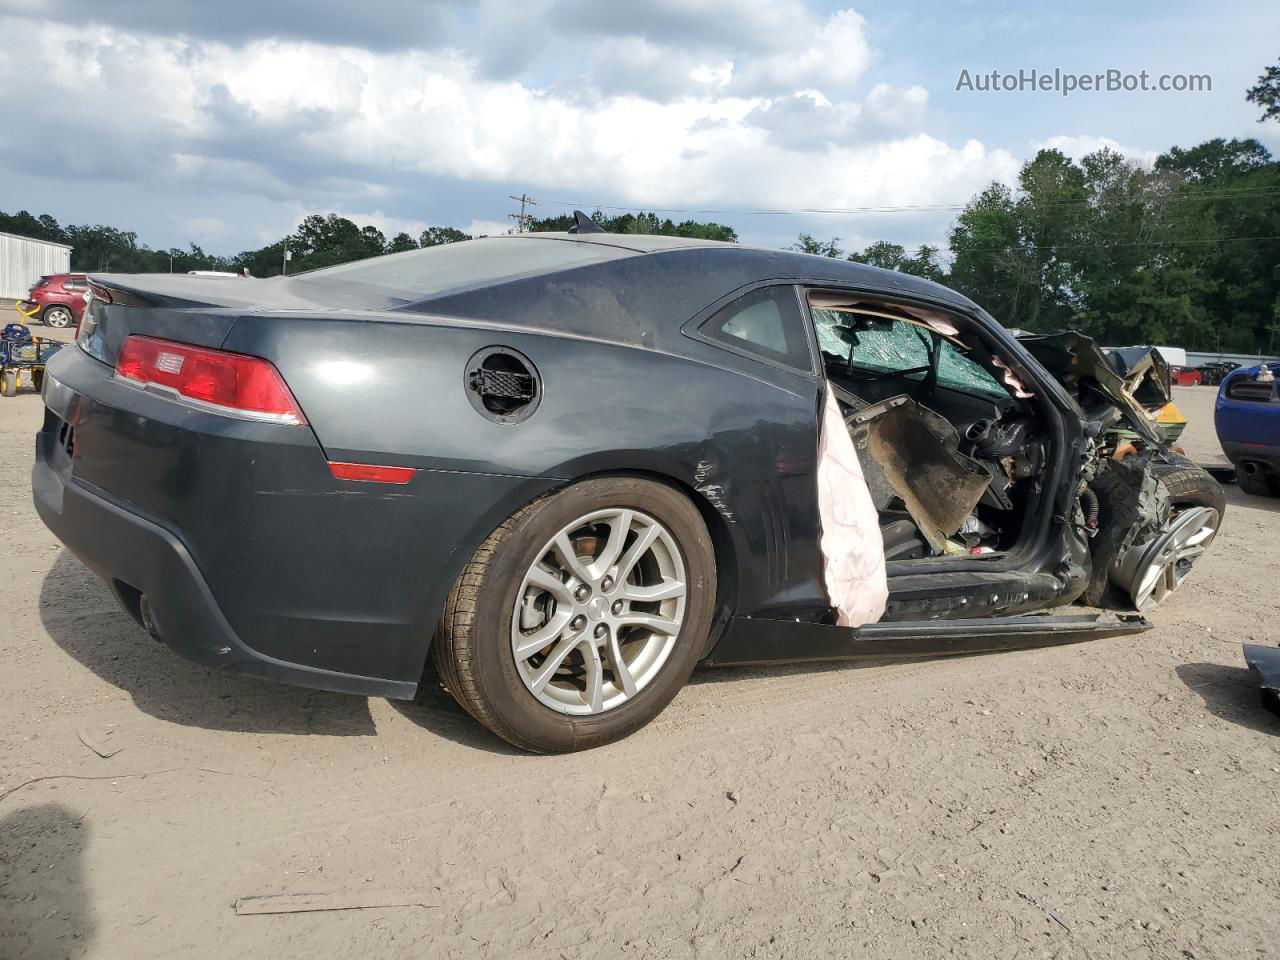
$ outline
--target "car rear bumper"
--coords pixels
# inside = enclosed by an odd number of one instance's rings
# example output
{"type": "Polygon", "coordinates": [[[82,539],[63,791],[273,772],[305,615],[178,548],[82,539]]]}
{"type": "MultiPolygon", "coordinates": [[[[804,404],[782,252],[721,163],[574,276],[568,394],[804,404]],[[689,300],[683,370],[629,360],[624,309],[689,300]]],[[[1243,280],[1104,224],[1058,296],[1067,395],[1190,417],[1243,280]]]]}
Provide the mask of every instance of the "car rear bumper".
{"type": "Polygon", "coordinates": [[[276,659],[249,648],[232,629],[185,545],[174,533],[115,502],[107,495],[69,478],[69,458],[56,431],[43,431],[38,435],[36,464],[33,470],[33,496],[37,511],[48,527],[82,562],[109,584],[124,608],[142,624],[141,601],[146,597],[148,626],[160,640],[193,661],[267,679],[336,692],[406,699],[414,697],[417,684],[334,672],[276,659]]]}
{"type": "Polygon", "coordinates": [[[1222,439],[1220,443],[1226,456],[1233,464],[1238,466],[1243,463],[1256,463],[1268,467],[1276,473],[1280,473],[1280,446],[1250,442],[1240,442],[1222,439]]]}
{"type": "Polygon", "coordinates": [[[201,662],[313,688],[403,699],[414,696],[448,589],[480,542],[515,509],[552,487],[557,481],[419,468],[410,482],[399,486],[338,480],[330,472],[323,447],[310,427],[251,422],[217,415],[127,385],[113,378],[111,369],[73,346],[51,357],[44,380],[45,424],[38,437],[32,489],[38,512],[51,530],[111,588],[139,621],[145,596],[154,632],[180,653],[201,662]]]}

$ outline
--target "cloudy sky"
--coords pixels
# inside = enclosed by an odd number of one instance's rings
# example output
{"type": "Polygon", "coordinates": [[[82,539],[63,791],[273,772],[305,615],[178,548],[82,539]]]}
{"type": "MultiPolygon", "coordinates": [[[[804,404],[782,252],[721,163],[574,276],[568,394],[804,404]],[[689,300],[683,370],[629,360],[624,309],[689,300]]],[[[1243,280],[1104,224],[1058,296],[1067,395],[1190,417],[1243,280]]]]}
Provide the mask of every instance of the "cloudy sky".
{"type": "Polygon", "coordinates": [[[278,239],[306,213],[336,211],[389,232],[449,224],[487,233],[505,229],[513,195],[528,191],[547,215],[578,207],[669,209],[671,216],[730,222],[745,240],[782,246],[801,231],[842,238],[846,248],[884,237],[909,245],[942,241],[957,205],[994,178],[1012,183],[1019,165],[1045,143],[1078,155],[1104,142],[1140,159],[1216,136],[1256,136],[1280,154],[1280,124],[1260,125],[1242,93],[1280,53],[1280,5],[1251,2],[1098,2],[998,4],[959,0],[943,5],[915,0],[664,0],[364,0],[219,0],[0,0],[0,209],[50,212],[64,222],[103,222],[134,230],[154,248],[197,242],[224,254],[278,239]],[[982,93],[956,89],[959,74],[1056,68],[1081,74],[1103,71],[1210,74],[1209,93],[982,93]]]}

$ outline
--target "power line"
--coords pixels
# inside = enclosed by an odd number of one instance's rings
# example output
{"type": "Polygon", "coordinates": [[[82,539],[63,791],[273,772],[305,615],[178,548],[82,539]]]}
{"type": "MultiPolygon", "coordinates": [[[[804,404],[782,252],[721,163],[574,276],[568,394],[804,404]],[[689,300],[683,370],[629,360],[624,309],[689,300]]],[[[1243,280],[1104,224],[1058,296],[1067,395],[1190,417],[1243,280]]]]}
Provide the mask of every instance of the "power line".
{"type": "Polygon", "coordinates": [[[942,259],[954,260],[958,254],[1025,252],[1041,250],[1052,251],[1074,249],[1105,249],[1120,247],[1198,244],[1213,244],[1239,241],[1244,242],[1280,240],[1279,235],[1243,237],[1229,237],[1202,239],[1187,238],[1144,241],[1122,241],[1080,244],[1046,244],[1042,245],[1013,243],[998,247],[968,247],[959,251],[931,243],[914,245],[894,244],[902,249],[905,255],[914,252],[916,256],[925,248],[931,249],[942,259]]]}
{"type": "Polygon", "coordinates": [[[521,196],[509,195],[509,198],[520,202],[520,209],[519,213],[512,213],[507,215],[509,219],[514,219],[517,224],[517,232],[525,232],[528,222],[534,219],[533,214],[526,214],[526,205],[537,205],[538,201],[522,192],[521,196]]]}
{"type": "MultiPolygon", "coordinates": [[[[946,212],[964,210],[970,203],[901,204],[857,207],[746,208],[682,208],[651,206],[644,204],[619,205],[580,201],[545,200],[544,204],[572,209],[612,211],[635,211],[671,214],[771,216],[837,215],[946,212]]],[[[1147,195],[1104,201],[1102,205],[1113,206],[1167,202],[1188,202],[1201,200],[1214,202],[1280,194],[1280,186],[1253,188],[1226,188],[1203,190],[1160,197],[1147,195]]],[[[1096,205],[1098,201],[1092,198],[1063,198],[1044,201],[1049,206],[1077,206],[1096,205]]],[[[512,195],[513,200],[521,199],[512,195]]]]}
{"type": "Polygon", "coordinates": [[[966,248],[961,252],[1002,252],[1012,250],[1035,250],[1088,249],[1106,249],[1114,247],[1171,245],[1198,244],[1210,244],[1240,241],[1257,241],[1280,240],[1280,235],[1263,236],[1207,238],[1203,239],[1189,238],[1180,238],[1145,241],[1123,241],[1077,244],[1055,244],[1033,245],[1010,244],[1002,247],[976,248],[966,248]]]}

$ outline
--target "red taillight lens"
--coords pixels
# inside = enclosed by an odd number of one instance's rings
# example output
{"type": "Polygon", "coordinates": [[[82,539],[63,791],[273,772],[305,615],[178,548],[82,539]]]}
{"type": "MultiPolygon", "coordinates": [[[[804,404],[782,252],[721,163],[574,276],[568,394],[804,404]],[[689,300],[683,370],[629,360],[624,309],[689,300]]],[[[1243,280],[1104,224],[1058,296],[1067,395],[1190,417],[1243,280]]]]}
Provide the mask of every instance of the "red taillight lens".
{"type": "Polygon", "coordinates": [[[129,336],[122,345],[116,361],[116,376],[139,385],[170,391],[197,403],[229,414],[284,423],[305,424],[305,417],[276,368],[265,359],[144,336],[129,336]]]}
{"type": "Polygon", "coordinates": [[[330,461],[328,465],[334,478],[345,480],[397,484],[407,484],[416,472],[414,468],[387,466],[330,461]]]}

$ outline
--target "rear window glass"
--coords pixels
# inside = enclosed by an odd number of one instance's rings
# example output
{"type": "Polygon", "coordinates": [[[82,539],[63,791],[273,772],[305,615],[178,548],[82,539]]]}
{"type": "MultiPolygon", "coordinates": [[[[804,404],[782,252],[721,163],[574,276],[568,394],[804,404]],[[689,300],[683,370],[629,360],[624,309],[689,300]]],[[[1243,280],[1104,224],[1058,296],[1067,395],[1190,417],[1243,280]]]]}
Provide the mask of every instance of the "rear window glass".
{"type": "Polygon", "coordinates": [[[359,284],[397,293],[407,301],[423,300],[449,292],[491,284],[533,274],[550,272],[633,255],[630,251],[595,243],[521,237],[500,237],[446,244],[323,268],[298,275],[299,279],[322,283],[338,282],[359,284]]]}

